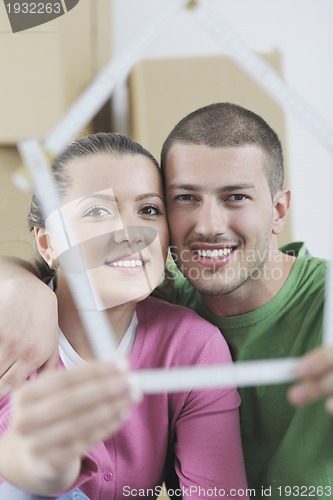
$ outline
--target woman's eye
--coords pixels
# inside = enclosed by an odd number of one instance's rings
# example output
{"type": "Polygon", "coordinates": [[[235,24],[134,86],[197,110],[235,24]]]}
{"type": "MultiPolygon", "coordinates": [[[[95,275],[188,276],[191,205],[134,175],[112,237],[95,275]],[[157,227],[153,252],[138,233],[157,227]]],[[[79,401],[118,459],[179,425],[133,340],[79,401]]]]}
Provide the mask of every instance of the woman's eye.
{"type": "Polygon", "coordinates": [[[149,206],[142,207],[139,211],[139,213],[140,215],[153,216],[161,215],[162,214],[161,210],[157,207],[152,205],[147,205],[149,206]]]}
{"type": "Polygon", "coordinates": [[[98,218],[110,215],[110,211],[108,209],[101,207],[97,206],[89,209],[85,212],[83,216],[87,218],[98,218]]]}

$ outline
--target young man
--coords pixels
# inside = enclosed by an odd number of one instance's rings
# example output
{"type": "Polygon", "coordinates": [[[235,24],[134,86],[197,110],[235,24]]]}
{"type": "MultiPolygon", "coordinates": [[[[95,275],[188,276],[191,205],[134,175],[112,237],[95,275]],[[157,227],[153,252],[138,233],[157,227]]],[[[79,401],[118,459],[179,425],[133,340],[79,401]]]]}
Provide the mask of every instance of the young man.
{"type": "MultiPolygon", "coordinates": [[[[302,404],[333,394],[333,354],[331,348],[321,348],[325,274],[326,264],[320,259],[306,256],[303,244],[292,244],[279,251],[276,237],[282,230],[289,206],[290,192],[283,187],[283,159],[280,141],[275,133],[262,118],[236,105],[223,103],[201,108],[184,118],[169,135],[162,149],[161,165],[164,172],[173,257],[181,274],[174,265],[170,267],[171,285],[161,290],[169,300],[186,305],[220,327],[230,346],[234,359],[239,361],[304,355],[314,350],[300,361],[297,372],[302,381],[288,392],[294,407],[287,402],[287,385],[262,386],[241,389],[241,421],[243,445],[250,489],[254,488],[256,497],[284,498],[304,496],[314,498],[330,497],[333,489],[333,448],[330,441],[333,431],[333,409],[331,396],[327,401],[325,410],[323,401],[306,406],[302,404]]],[[[4,348],[0,365],[9,370],[1,382],[8,387],[4,391],[20,383],[27,373],[47,360],[53,363],[52,348],[48,347],[50,315],[55,314],[55,304],[45,286],[35,280],[35,302],[38,310],[38,295],[49,301],[48,311],[29,311],[0,329],[4,348]],[[35,326],[36,336],[27,338],[26,327],[27,321],[35,326]],[[46,343],[40,346],[41,331],[46,343]]],[[[25,277],[15,263],[9,262],[2,270],[2,279],[7,278],[8,287],[1,311],[13,306],[15,296],[18,302],[16,311],[25,303],[25,281],[35,279],[26,272],[25,277]]]]}
{"type": "MultiPolygon", "coordinates": [[[[304,244],[293,244],[278,250],[277,236],[283,228],[290,202],[290,191],[283,187],[283,161],[281,145],[278,137],[262,118],[247,110],[231,104],[213,104],[192,113],[183,119],[168,136],[162,149],[161,164],[164,173],[169,223],[174,260],[184,276],[170,269],[175,281],[169,299],[192,308],[221,329],[231,349],[233,357],[237,361],[295,356],[299,356],[321,345],[326,263],[322,260],[306,256],[304,244]]],[[[333,430],[333,422],[321,402],[297,409],[286,401],[287,385],[241,388],[241,423],[244,454],[250,488],[256,488],[256,497],[268,496],[272,498],[329,495],[333,486],[333,448],[330,442],[333,430]]],[[[294,387],[289,396],[297,406],[329,388],[330,375],[320,377],[321,372],[307,383],[294,387]]],[[[299,365],[299,375],[327,369],[330,351],[321,349],[299,365]],[[321,357],[322,367],[315,362],[321,357]]],[[[327,408],[333,413],[330,400],[327,408]]]]}

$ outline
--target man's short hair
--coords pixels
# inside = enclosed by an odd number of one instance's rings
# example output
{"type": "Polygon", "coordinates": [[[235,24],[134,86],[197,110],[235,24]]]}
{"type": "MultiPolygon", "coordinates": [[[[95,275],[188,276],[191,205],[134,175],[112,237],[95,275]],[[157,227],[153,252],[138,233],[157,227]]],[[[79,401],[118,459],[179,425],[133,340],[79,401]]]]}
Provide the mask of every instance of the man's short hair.
{"type": "Polygon", "coordinates": [[[265,172],[272,197],[283,187],[284,178],[283,155],[281,143],[278,136],[270,126],[257,114],[238,105],[230,103],[215,103],[196,110],[188,115],[179,122],[170,133],[163,145],[161,153],[161,169],[165,171],[167,156],[172,146],[177,143],[192,145],[205,145],[212,148],[233,147],[239,147],[249,145],[257,145],[262,149],[266,157],[264,165],[265,172]]]}

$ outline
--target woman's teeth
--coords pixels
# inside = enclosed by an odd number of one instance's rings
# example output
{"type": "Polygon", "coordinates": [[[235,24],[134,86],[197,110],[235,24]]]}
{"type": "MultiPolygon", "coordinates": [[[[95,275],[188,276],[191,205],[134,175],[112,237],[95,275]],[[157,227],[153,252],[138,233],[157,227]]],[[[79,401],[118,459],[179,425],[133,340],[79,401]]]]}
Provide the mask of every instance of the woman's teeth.
{"type": "Polygon", "coordinates": [[[143,261],[139,260],[121,260],[119,261],[111,262],[109,265],[113,267],[141,267],[144,265],[143,261]]]}

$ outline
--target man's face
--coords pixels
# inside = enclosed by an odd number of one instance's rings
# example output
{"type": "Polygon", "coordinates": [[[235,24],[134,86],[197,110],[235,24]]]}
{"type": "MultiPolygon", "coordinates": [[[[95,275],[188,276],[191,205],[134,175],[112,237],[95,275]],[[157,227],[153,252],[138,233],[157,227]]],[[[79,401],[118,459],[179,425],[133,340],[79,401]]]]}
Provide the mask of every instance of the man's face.
{"type": "Polygon", "coordinates": [[[186,145],[177,143],[173,145],[168,154],[165,172],[167,209],[171,235],[172,252],[177,265],[186,277],[200,293],[211,295],[223,295],[232,293],[244,284],[250,285],[265,278],[265,264],[268,259],[273,227],[274,207],[264,170],[264,154],[260,148],[252,145],[239,147],[213,148],[202,145],[186,145]]]}

